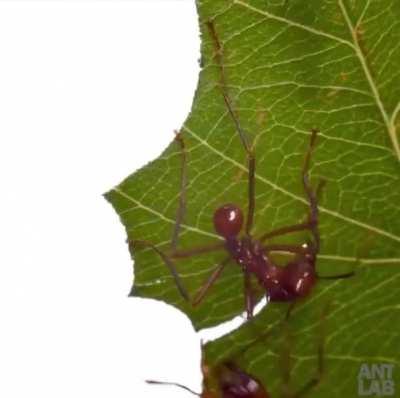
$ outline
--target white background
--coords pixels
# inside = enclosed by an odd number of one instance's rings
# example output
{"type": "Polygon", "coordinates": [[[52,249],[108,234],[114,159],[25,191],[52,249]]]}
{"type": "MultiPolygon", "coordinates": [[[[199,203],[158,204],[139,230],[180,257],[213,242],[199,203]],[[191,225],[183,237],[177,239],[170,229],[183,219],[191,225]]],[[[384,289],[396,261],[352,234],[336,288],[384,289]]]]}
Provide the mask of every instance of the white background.
{"type": "Polygon", "coordinates": [[[131,285],[132,267],[122,226],[110,205],[102,198],[102,194],[133,171],[157,156],[173,137],[173,130],[181,126],[189,111],[198,76],[199,36],[194,0],[168,1],[144,1],[115,2],[76,1],[72,2],[0,2],[0,320],[0,396],[6,398],[51,398],[190,397],[189,393],[169,387],[149,386],[143,382],[147,378],[182,382],[199,392],[201,384],[199,339],[187,318],[180,312],[160,302],[126,297],[131,285]]]}

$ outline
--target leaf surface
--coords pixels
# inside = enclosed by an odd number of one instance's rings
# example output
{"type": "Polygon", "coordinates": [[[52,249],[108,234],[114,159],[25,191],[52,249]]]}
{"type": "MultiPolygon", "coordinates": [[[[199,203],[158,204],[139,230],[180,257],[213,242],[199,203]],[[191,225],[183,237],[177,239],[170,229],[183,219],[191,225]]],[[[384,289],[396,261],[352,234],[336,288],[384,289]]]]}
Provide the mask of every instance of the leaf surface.
{"type": "MultiPolygon", "coordinates": [[[[227,202],[238,203],[246,212],[247,198],[246,156],[224,103],[219,86],[219,71],[214,59],[215,49],[204,23],[212,17],[224,48],[226,80],[242,125],[254,144],[257,162],[256,179],[256,215],[254,232],[256,236],[274,228],[300,222],[306,217],[307,205],[301,183],[301,168],[311,128],[319,128],[318,144],[312,159],[311,179],[315,185],[322,177],[328,181],[320,204],[320,223],[322,247],[317,266],[319,274],[329,275],[356,269],[358,274],[350,280],[320,281],[309,300],[295,309],[291,323],[297,343],[295,374],[298,380],[305,380],[316,357],[314,338],[321,303],[334,303],[327,321],[327,359],[329,363],[328,380],[321,387],[321,396],[357,396],[356,378],[360,365],[365,362],[385,362],[399,365],[398,342],[400,327],[398,289],[400,281],[400,181],[398,132],[400,128],[400,9],[396,0],[332,1],[198,0],[198,8],[202,37],[203,66],[191,113],[181,130],[187,147],[188,165],[187,211],[179,244],[180,248],[189,248],[218,240],[212,225],[212,217],[216,208],[227,202]]],[[[146,239],[167,252],[174,225],[180,189],[181,154],[177,143],[173,141],[160,157],[133,174],[105,195],[121,218],[130,239],[146,239]]],[[[159,299],[178,307],[190,317],[196,329],[218,324],[244,311],[243,278],[239,267],[230,264],[202,303],[195,309],[181,298],[167,267],[151,249],[137,249],[132,253],[135,261],[134,295],[159,299]]],[[[220,252],[177,261],[176,266],[184,284],[191,295],[197,291],[215,266],[227,254],[220,252]]],[[[263,344],[250,355],[246,365],[277,391],[279,382],[274,362],[283,339],[275,338],[267,351],[263,344]]],[[[243,344],[248,325],[209,349],[211,362],[221,359],[227,347],[243,344]]],[[[285,305],[271,304],[260,317],[268,325],[276,324],[286,309],[285,305]]],[[[299,233],[283,241],[303,243],[308,235],[299,233]]]]}

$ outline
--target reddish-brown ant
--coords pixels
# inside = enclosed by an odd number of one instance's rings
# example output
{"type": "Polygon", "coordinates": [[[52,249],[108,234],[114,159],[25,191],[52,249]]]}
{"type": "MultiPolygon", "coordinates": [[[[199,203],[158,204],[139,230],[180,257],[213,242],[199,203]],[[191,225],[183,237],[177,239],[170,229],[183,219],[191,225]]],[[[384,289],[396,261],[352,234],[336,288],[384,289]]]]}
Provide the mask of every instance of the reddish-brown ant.
{"type": "Polygon", "coordinates": [[[223,59],[223,50],[213,22],[209,21],[207,26],[215,46],[215,57],[220,73],[220,86],[225,103],[247,156],[248,162],[248,204],[246,220],[240,207],[235,204],[225,204],[216,210],[213,218],[215,230],[224,241],[206,246],[181,251],[177,250],[180,227],[185,214],[187,177],[186,164],[186,151],[182,135],[178,132],[176,139],[181,148],[182,160],[181,191],[175,226],[171,243],[171,253],[167,254],[149,242],[137,240],[130,242],[134,245],[140,244],[150,247],[156,251],[170,270],[181,294],[187,300],[191,299],[182,284],[172,259],[183,258],[218,250],[225,249],[228,255],[215,269],[196,295],[193,301],[194,306],[200,303],[210,288],[218,278],[227,264],[233,259],[241,268],[244,276],[245,305],[248,317],[252,316],[255,303],[255,295],[251,287],[251,275],[255,276],[260,285],[264,288],[270,301],[294,302],[298,298],[308,296],[318,278],[328,279],[345,278],[352,276],[354,272],[330,276],[319,276],[316,271],[316,262],[320,247],[318,197],[324,184],[320,182],[316,189],[312,188],[309,179],[310,158],[316,142],[317,130],[312,129],[309,145],[305,157],[302,172],[302,183],[309,206],[309,214],[305,222],[280,228],[263,234],[258,238],[253,237],[252,232],[255,210],[255,178],[256,160],[254,152],[240,124],[227,89],[223,59]],[[311,238],[305,245],[279,244],[265,245],[265,240],[299,231],[309,231],[311,238]],[[277,266],[269,254],[277,251],[285,252],[296,256],[285,266],[277,266]]]}
{"type": "MultiPolygon", "coordinates": [[[[232,355],[227,360],[223,360],[211,368],[205,361],[205,355],[203,350],[202,370],[203,376],[203,388],[201,393],[196,392],[184,385],[176,383],[147,380],[148,384],[168,385],[178,387],[202,398],[270,398],[271,396],[261,381],[255,376],[241,369],[237,364],[239,359],[254,346],[265,340],[267,336],[270,336],[272,330],[270,329],[260,334],[250,343],[232,355]]],[[[282,323],[285,337],[283,347],[281,354],[281,361],[283,381],[281,388],[281,396],[285,398],[299,398],[303,397],[320,383],[322,379],[324,368],[325,319],[327,314],[328,306],[326,306],[321,313],[319,325],[317,360],[317,371],[315,375],[299,389],[295,392],[292,391],[291,382],[292,371],[291,362],[291,350],[289,328],[289,324],[285,317],[282,323]]]]}
{"type": "Polygon", "coordinates": [[[189,392],[202,398],[270,398],[270,396],[262,384],[259,380],[240,369],[234,362],[227,361],[211,369],[204,363],[202,364],[203,380],[203,391],[198,393],[183,385],[178,383],[173,383],[148,380],[149,384],[172,385],[184,389],[189,392]]]}

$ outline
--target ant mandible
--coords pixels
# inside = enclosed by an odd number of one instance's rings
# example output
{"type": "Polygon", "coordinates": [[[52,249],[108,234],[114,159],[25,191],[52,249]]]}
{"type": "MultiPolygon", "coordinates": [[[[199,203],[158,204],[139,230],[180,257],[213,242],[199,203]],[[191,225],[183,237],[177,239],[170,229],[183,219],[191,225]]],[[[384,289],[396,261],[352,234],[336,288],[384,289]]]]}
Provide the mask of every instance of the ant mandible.
{"type": "MultiPolygon", "coordinates": [[[[269,329],[258,335],[255,339],[233,355],[229,355],[228,359],[222,360],[212,367],[208,365],[205,359],[204,349],[202,345],[202,363],[203,385],[202,392],[198,393],[186,386],[178,383],[166,382],[151,380],[146,380],[147,383],[151,384],[175,386],[185,390],[201,398],[271,398],[271,396],[261,381],[256,377],[241,369],[237,364],[238,360],[251,348],[270,335],[273,329],[269,329]]],[[[324,354],[325,338],[325,328],[326,318],[329,307],[327,304],[322,310],[319,321],[319,330],[317,344],[317,366],[315,375],[308,380],[301,388],[296,391],[292,391],[291,383],[292,375],[290,337],[288,319],[284,318],[282,323],[285,337],[283,347],[281,354],[282,375],[283,383],[281,387],[282,397],[287,398],[299,398],[303,397],[319,385],[323,377],[325,366],[324,354]]]]}
{"type": "Polygon", "coordinates": [[[214,213],[213,219],[215,231],[225,241],[181,251],[177,250],[178,238],[186,207],[187,161],[185,144],[181,133],[177,133],[176,138],[182,153],[181,188],[176,220],[172,236],[170,255],[164,252],[148,241],[138,240],[131,241],[130,244],[148,246],[157,252],[170,271],[182,296],[190,302],[189,296],[180,279],[173,260],[224,249],[228,254],[218,265],[197,293],[191,304],[196,305],[201,302],[210,288],[219,277],[227,264],[233,259],[241,268],[244,278],[244,292],[247,317],[252,317],[256,300],[251,285],[251,275],[255,276],[258,282],[266,291],[269,301],[294,302],[299,298],[308,296],[318,279],[334,279],[351,277],[355,272],[329,276],[319,276],[316,271],[316,262],[320,247],[318,198],[325,182],[321,180],[316,189],[311,186],[309,179],[309,172],[311,155],[314,148],[318,131],[312,130],[302,169],[302,183],[309,206],[309,214],[305,222],[284,227],[265,233],[258,238],[253,237],[252,232],[255,210],[255,182],[256,160],[254,152],[240,123],[233,106],[226,84],[223,57],[223,49],[212,21],[208,21],[207,26],[215,46],[215,57],[220,73],[220,87],[224,101],[247,156],[248,192],[248,204],[246,220],[240,207],[231,203],[219,207],[214,213]],[[310,231],[311,239],[304,245],[282,244],[264,245],[266,239],[306,230],[310,231]],[[278,251],[289,253],[296,256],[285,266],[279,266],[273,262],[270,253],[278,251]],[[244,233],[240,235],[244,227],[244,233]]]}

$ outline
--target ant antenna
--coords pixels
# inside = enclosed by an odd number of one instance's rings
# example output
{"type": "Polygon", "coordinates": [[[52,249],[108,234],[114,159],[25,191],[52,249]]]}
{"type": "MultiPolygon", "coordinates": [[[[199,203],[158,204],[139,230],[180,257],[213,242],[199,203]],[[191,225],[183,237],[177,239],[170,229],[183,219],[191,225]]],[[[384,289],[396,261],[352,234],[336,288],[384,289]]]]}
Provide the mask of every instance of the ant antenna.
{"type": "Polygon", "coordinates": [[[257,325],[252,325],[248,322],[250,326],[248,327],[255,328],[253,332],[257,334],[253,340],[229,354],[229,361],[227,362],[234,363],[240,358],[248,351],[259,343],[264,340],[268,340],[268,339],[275,330],[275,328],[274,327],[270,327],[265,331],[261,331],[261,334],[257,327],[255,326],[257,325]]]}
{"type": "Polygon", "coordinates": [[[246,234],[250,236],[254,218],[255,206],[255,174],[256,162],[253,149],[249,142],[249,141],[245,132],[242,128],[233,106],[227,87],[225,69],[223,57],[224,55],[222,46],[215,28],[214,22],[209,19],[206,23],[211,36],[214,42],[215,48],[215,58],[220,71],[220,88],[222,92],[223,98],[229,113],[234,123],[239,136],[248,158],[248,173],[249,177],[248,198],[248,211],[246,223],[246,234]]]}
{"type": "Polygon", "coordinates": [[[151,384],[160,385],[164,385],[178,387],[187,391],[196,396],[201,397],[201,394],[200,394],[181,384],[172,382],[164,382],[152,380],[146,380],[146,383],[151,384]]]}
{"type": "Polygon", "coordinates": [[[215,56],[218,66],[220,70],[220,86],[223,96],[225,102],[229,112],[234,122],[238,132],[243,145],[248,153],[251,152],[251,148],[247,138],[246,134],[242,128],[234,110],[227,88],[225,73],[225,68],[223,58],[223,48],[222,46],[215,28],[214,22],[212,20],[208,20],[206,23],[209,30],[211,36],[214,42],[216,50],[215,52],[215,56]]]}
{"type": "Polygon", "coordinates": [[[321,312],[319,321],[318,330],[319,331],[317,343],[317,367],[315,376],[310,379],[299,391],[293,395],[293,398],[301,398],[308,394],[310,390],[318,386],[321,382],[324,375],[325,367],[325,357],[324,359],[325,351],[326,329],[326,319],[330,311],[332,304],[331,302],[327,302],[324,306],[321,312]]]}
{"type": "Polygon", "coordinates": [[[170,271],[173,277],[179,291],[181,295],[186,301],[191,301],[188,293],[183,285],[172,261],[166,254],[157,247],[150,242],[143,240],[134,240],[129,242],[129,246],[134,247],[138,245],[142,245],[142,246],[150,248],[158,254],[170,271]]]}

